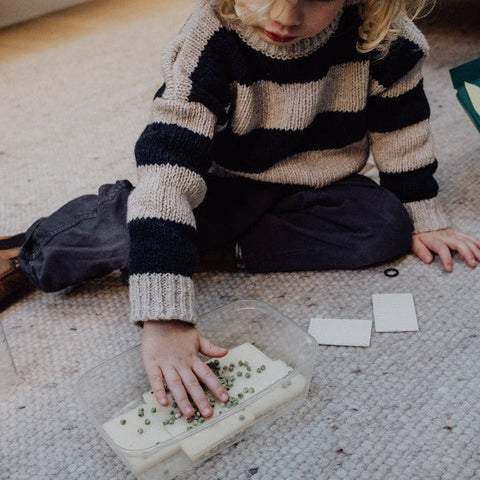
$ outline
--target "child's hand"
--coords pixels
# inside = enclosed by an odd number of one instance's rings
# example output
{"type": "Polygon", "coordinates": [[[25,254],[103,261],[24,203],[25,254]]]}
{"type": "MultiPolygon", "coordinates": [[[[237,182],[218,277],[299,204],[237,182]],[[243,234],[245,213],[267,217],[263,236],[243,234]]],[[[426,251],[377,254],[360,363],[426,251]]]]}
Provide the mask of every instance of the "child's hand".
{"type": "Polygon", "coordinates": [[[222,357],[229,351],[225,348],[219,347],[203,337],[193,325],[179,321],[149,321],[144,323],[142,343],[142,353],[143,363],[151,386],[157,400],[163,406],[169,405],[164,385],[167,385],[182,413],[189,418],[195,413],[188,396],[193,400],[203,417],[211,417],[213,411],[201,385],[199,381],[206,385],[219,400],[225,402],[229,397],[227,392],[211,369],[197,356],[199,352],[210,357],[222,357]]]}
{"type": "Polygon", "coordinates": [[[438,254],[445,271],[451,272],[453,268],[453,264],[451,251],[458,251],[470,267],[476,267],[480,259],[480,241],[474,237],[454,230],[450,228],[440,230],[420,233],[413,235],[412,250],[422,262],[429,264],[433,262],[433,253],[438,254]]]}

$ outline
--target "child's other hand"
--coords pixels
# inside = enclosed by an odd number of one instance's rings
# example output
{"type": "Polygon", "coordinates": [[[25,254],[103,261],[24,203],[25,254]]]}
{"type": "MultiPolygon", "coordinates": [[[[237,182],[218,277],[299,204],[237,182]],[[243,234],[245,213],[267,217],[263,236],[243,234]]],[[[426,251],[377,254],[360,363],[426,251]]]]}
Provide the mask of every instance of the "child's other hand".
{"type": "Polygon", "coordinates": [[[169,405],[164,385],[167,385],[182,413],[189,418],[194,412],[189,396],[197,406],[203,417],[211,417],[213,411],[202,387],[200,381],[209,388],[220,401],[228,401],[229,396],[227,392],[211,369],[197,355],[201,353],[209,357],[222,357],[229,351],[225,348],[219,347],[201,335],[199,331],[192,325],[184,322],[174,321],[149,321],[144,323],[142,343],[142,360],[151,386],[157,400],[163,406],[169,405]]]}
{"type": "Polygon", "coordinates": [[[445,271],[451,272],[453,268],[453,264],[451,251],[458,251],[470,267],[476,267],[480,259],[480,241],[474,237],[457,231],[450,228],[440,230],[420,233],[413,235],[412,250],[422,262],[429,264],[433,262],[434,257],[434,253],[438,254],[441,262],[445,271]]]}

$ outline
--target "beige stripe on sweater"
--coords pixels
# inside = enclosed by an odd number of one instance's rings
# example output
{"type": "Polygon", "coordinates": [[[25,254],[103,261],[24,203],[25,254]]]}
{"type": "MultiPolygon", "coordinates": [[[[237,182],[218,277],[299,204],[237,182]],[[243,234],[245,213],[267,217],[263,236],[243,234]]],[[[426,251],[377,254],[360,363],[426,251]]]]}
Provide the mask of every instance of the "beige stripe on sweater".
{"type": "Polygon", "coordinates": [[[264,172],[258,173],[246,173],[228,170],[216,165],[216,172],[220,175],[236,175],[260,181],[311,186],[317,188],[325,186],[360,171],[367,161],[369,151],[367,137],[360,141],[342,148],[318,151],[309,151],[297,154],[280,161],[264,172]]]}
{"type": "Polygon", "coordinates": [[[366,107],[366,94],[363,90],[369,75],[367,62],[357,62],[331,67],[326,76],[322,80],[305,83],[294,83],[283,85],[268,81],[259,81],[248,86],[235,83],[233,87],[236,97],[236,107],[232,120],[232,129],[234,133],[242,135],[258,128],[264,129],[299,130],[305,129],[315,118],[320,112],[358,112],[366,107]]]}
{"type": "Polygon", "coordinates": [[[194,172],[185,168],[168,164],[138,166],[138,171],[140,179],[139,183],[130,196],[127,220],[130,221],[136,218],[160,218],[185,224],[195,227],[195,220],[192,210],[200,204],[206,194],[206,184],[202,177],[194,172]]]}

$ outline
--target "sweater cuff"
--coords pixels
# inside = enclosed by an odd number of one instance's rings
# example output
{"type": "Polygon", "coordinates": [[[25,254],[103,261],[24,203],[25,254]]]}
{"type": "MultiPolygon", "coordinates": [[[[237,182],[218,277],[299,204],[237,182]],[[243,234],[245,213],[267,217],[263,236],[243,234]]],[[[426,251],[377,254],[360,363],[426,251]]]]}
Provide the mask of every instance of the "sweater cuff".
{"type": "Polygon", "coordinates": [[[405,203],[404,205],[408,212],[414,224],[414,233],[418,233],[443,229],[449,227],[450,223],[443,210],[437,197],[430,199],[405,203]]]}
{"type": "Polygon", "coordinates": [[[152,320],[179,320],[194,324],[197,322],[197,315],[195,305],[194,285],[192,279],[184,276],[165,273],[163,274],[148,274],[134,274],[129,277],[130,311],[130,317],[132,322],[140,322],[152,320]]]}

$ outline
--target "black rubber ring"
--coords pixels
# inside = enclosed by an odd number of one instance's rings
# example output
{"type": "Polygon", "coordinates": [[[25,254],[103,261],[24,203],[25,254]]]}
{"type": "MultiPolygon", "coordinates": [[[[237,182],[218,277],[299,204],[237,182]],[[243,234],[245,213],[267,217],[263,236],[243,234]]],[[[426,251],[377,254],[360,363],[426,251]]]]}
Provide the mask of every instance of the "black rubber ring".
{"type": "Polygon", "coordinates": [[[399,271],[395,268],[388,268],[384,271],[384,275],[385,275],[388,277],[395,277],[399,275],[399,271]]]}

